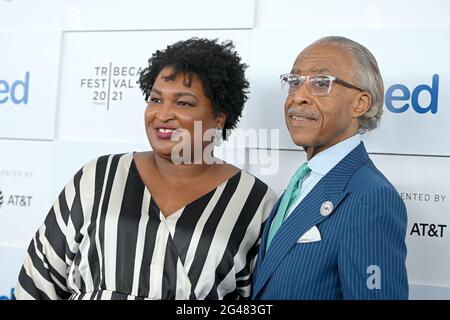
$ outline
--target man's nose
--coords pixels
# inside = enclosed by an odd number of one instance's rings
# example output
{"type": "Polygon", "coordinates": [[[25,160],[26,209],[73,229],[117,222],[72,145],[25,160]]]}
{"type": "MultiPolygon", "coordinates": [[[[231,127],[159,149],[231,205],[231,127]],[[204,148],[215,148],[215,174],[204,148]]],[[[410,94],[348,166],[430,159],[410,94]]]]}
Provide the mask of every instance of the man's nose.
{"type": "Polygon", "coordinates": [[[292,98],[296,104],[306,104],[310,103],[311,94],[307,84],[304,80],[301,84],[292,89],[292,90],[290,94],[292,98]]]}

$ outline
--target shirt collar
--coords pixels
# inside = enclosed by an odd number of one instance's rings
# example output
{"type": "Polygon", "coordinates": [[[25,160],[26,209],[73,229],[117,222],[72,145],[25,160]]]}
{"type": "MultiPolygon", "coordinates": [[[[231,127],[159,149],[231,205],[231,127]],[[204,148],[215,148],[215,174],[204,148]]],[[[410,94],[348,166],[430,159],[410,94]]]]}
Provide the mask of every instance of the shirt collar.
{"type": "Polygon", "coordinates": [[[344,140],[334,145],[327,149],[322,151],[317,154],[308,162],[308,166],[311,170],[311,171],[324,176],[344,158],[355,148],[361,143],[361,138],[359,134],[356,134],[351,137],[344,140]]]}

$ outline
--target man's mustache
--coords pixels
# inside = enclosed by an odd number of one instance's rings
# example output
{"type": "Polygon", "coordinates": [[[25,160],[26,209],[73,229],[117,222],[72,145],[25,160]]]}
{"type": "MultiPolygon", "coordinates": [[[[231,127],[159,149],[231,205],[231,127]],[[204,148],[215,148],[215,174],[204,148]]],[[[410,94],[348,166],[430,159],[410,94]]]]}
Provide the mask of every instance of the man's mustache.
{"type": "Polygon", "coordinates": [[[287,112],[288,116],[304,117],[310,119],[317,120],[319,119],[319,115],[318,112],[307,109],[303,107],[294,106],[289,108],[288,108],[287,112]]]}

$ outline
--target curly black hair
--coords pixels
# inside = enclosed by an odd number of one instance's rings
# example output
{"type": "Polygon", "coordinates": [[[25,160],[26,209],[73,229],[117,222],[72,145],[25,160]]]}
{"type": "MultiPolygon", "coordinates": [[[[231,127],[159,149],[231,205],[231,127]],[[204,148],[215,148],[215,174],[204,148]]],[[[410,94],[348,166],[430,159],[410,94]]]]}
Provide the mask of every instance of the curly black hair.
{"type": "Polygon", "coordinates": [[[248,98],[248,92],[249,84],[245,77],[245,70],[248,66],[240,61],[242,60],[235,51],[233,42],[229,40],[218,44],[218,38],[213,40],[193,37],[187,40],[180,41],[168,46],[165,50],[157,50],[148,61],[148,67],[142,70],[139,76],[138,84],[143,93],[146,101],[148,101],[154,83],[160,71],[166,67],[172,67],[173,73],[165,80],[173,80],[181,72],[187,76],[186,86],[190,87],[193,75],[197,75],[201,80],[205,95],[210,99],[214,114],[225,113],[226,119],[223,131],[223,138],[227,140],[227,132],[235,128],[241,116],[244,105],[248,98]]]}

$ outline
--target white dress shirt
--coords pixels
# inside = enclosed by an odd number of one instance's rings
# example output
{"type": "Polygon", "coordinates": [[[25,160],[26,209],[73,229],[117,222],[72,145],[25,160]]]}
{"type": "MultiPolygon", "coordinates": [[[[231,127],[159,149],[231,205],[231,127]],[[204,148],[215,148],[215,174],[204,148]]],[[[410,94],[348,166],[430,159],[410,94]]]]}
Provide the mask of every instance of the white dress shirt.
{"type": "Polygon", "coordinates": [[[308,162],[308,166],[312,171],[303,179],[299,195],[297,198],[289,207],[286,214],[286,219],[309,193],[320,180],[347,155],[360,144],[361,140],[360,135],[356,134],[323,151],[322,151],[317,154],[308,162]]]}

